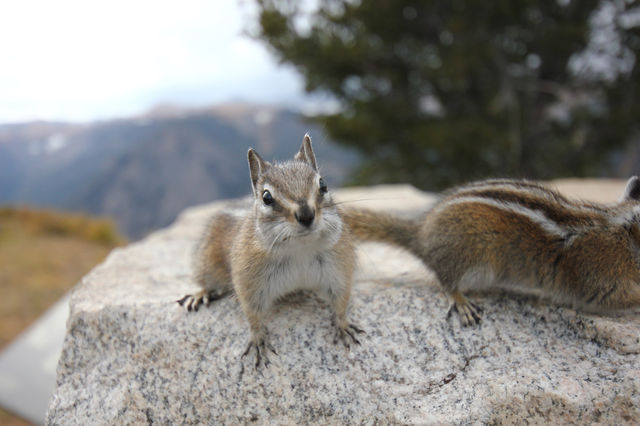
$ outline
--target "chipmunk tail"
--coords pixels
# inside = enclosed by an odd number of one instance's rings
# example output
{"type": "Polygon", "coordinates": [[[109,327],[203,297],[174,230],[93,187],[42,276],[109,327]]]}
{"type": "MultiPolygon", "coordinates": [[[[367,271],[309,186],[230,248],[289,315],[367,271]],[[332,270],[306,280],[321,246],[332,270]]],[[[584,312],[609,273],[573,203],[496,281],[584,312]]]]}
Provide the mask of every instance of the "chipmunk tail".
{"type": "Polygon", "coordinates": [[[402,217],[397,215],[360,208],[343,208],[342,213],[343,219],[357,239],[365,241],[374,241],[387,243],[401,247],[413,252],[417,239],[417,233],[419,229],[419,222],[415,220],[402,217]]]}

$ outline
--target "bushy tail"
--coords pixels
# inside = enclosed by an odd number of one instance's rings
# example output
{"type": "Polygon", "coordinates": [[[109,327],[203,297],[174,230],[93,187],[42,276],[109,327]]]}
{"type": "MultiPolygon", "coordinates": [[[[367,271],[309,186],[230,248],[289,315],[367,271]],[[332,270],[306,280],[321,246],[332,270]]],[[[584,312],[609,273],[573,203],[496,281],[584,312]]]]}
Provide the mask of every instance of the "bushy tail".
{"type": "Polygon", "coordinates": [[[387,213],[377,212],[370,210],[358,208],[342,208],[342,215],[344,222],[348,225],[355,237],[361,240],[383,242],[392,244],[408,250],[414,252],[416,247],[418,235],[419,225],[418,221],[401,217],[387,213]]]}

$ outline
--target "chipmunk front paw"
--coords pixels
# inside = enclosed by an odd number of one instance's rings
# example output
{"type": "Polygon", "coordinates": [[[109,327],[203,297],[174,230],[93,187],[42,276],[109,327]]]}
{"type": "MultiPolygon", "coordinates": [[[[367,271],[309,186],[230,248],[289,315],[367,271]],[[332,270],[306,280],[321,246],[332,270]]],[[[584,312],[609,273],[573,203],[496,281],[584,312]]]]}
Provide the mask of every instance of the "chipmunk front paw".
{"type": "Polygon", "coordinates": [[[255,348],[256,354],[256,360],[255,367],[257,370],[262,362],[264,366],[267,369],[270,363],[270,362],[267,356],[267,349],[271,351],[273,354],[277,355],[277,353],[273,347],[264,336],[256,340],[251,340],[247,346],[244,352],[241,356],[242,359],[250,352],[252,348],[255,348]]]}
{"type": "Polygon", "coordinates": [[[337,344],[338,340],[341,340],[347,349],[350,349],[350,343],[361,344],[357,338],[355,334],[361,334],[366,332],[359,327],[351,323],[347,323],[343,326],[337,325],[336,328],[336,332],[334,338],[334,344],[337,344]]]}
{"type": "Polygon", "coordinates": [[[180,305],[185,307],[189,311],[198,311],[200,305],[204,304],[205,306],[209,306],[210,303],[216,300],[221,299],[228,295],[229,291],[225,290],[215,289],[213,290],[202,290],[192,295],[190,294],[186,295],[180,299],[176,301],[180,305]]]}

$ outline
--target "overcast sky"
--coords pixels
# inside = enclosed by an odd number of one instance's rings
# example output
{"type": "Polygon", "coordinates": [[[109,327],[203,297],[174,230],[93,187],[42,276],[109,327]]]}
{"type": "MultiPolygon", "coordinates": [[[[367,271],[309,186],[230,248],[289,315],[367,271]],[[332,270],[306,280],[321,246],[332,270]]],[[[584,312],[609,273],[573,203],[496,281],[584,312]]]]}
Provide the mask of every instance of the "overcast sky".
{"type": "Polygon", "coordinates": [[[291,68],[279,67],[263,45],[241,34],[250,15],[250,0],[114,0],[104,1],[68,0],[12,0],[0,2],[0,123],[38,119],[82,121],[127,116],[140,113],[158,104],[201,105],[240,100],[264,103],[278,103],[291,106],[299,105],[303,98],[302,81],[291,68]]]}

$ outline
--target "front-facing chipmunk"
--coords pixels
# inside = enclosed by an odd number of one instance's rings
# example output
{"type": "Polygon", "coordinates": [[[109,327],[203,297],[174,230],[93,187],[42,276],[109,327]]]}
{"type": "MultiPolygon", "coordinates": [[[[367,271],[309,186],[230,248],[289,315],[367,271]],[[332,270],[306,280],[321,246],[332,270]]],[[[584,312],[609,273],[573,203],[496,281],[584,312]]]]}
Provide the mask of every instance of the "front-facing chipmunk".
{"type": "Polygon", "coordinates": [[[310,137],[305,135],[300,150],[291,161],[272,164],[263,160],[252,148],[247,152],[254,198],[252,208],[240,215],[226,212],[214,216],[196,254],[196,280],[202,290],[195,294],[185,296],[177,302],[191,311],[197,311],[199,306],[235,293],[250,324],[251,338],[243,357],[254,347],[257,355],[256,368],[263,358],[267,366],[266,349],[274,350],[267,340],[264,317],[272,305],[283,296],[297,290],[316,290],[326,297],[333,309],[336,335],[348,347],[350,342],[359,343],[354,334],[364,332],[346,319],[355,265],[354,243],[348,227],[344,226],[339,209],[334,204],[326,184],[319,173],[310,137]]]}
{"type": "Polygon", "coordinates": [[[571,200],[539,184],[527,181],[509,180],[492,180],[476,182],[454,189],[420,219],[412,220],[360,209],[344,209],[343,217],[355,235],[361,239],[387,242],[405,248],[418,257],[432,270],[453,299],[452,309],[459,313],[463,326],[480,322],[480,309],[462,294],[463,290],[491,286],[533,291],[551,298],[558,303],[567,304],[586,311],[603,312],[640,307],[640,180],[633,176],[627,183],[624,193],[617,203],[606,205],[571,200]]]}

